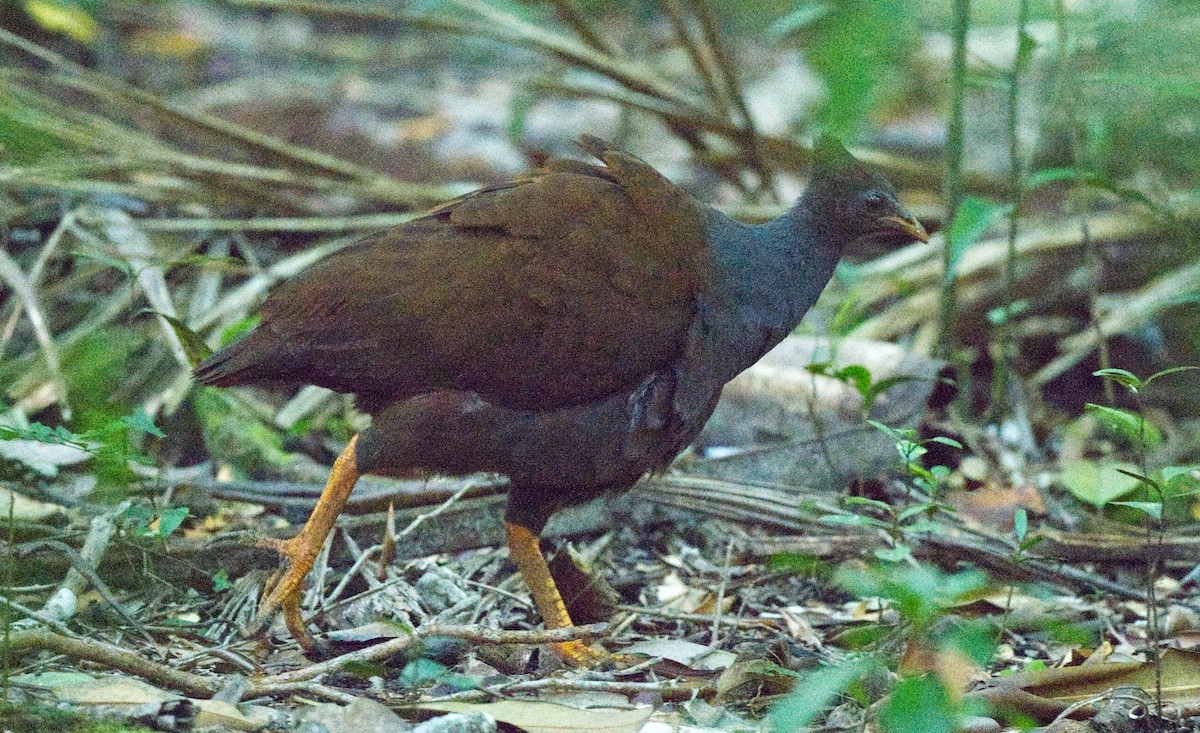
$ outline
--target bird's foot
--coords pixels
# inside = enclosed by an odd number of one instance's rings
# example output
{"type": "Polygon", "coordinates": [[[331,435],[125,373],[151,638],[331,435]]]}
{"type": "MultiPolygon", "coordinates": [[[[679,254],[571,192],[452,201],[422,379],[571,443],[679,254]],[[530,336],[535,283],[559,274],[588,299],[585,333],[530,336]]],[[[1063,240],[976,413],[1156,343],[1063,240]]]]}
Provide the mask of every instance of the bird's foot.
{"type": "Polygon", "coordinates": [[[579,640],[549,644],[554,652],[562,659],[569,664],[576,667],[599,670],[619,670],[635,665],[636,661],[631,655],[613,653],[590,646],[579,640]]]}
{"type": "Polygon", "coordinates": [[[258,546],[274,549],[281,557],[280,568],[264,583],[263,596],[254,619],[247,624],[243,631],[246,636],[257,636],[267,628],[277,613],[281,613],[291,634],[309,658],[323,658],[328,648],[311,634],[302,616],[300,607],[304,579],[312,566],[316,556],[303,533],[289,540],[261,539],[256,542],[258,546]]]}

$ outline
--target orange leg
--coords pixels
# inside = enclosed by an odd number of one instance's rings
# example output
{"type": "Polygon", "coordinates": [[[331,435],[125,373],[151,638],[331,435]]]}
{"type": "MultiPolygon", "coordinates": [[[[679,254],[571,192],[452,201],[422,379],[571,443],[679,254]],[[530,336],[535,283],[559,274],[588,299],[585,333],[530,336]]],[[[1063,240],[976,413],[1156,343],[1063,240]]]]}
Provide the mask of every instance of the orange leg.
{"type": "MultiPolygon", "coordinates": [[[[540,549],[538,535],[522,525],[505,522],[506,537],[510,555],[528,586],[535,604],[542,616],[547,630],[574,626],[540,549]]],[[[612,660],[606,655],[594,650],[579,640],[551,644],[557,654],[565,660],[579,666],[592,666],[612,660]]]]}
{"type": "Polygon", "coordinates": [[[335,461],[328,481],[312,513],[300,533],[294,537],[273,544],[283,559],[283,565],[267,583],[264,589],[265,596],[260,604],[256,618],[247,629],[247,633],[254,634],[261,630],[277,612],[282,611],[289,630],[306,653],[320,653],[321,646],[308,630],[301,616],[300,607],[302,585],[336,520],[342,511],[359,476],[356,464],[356,435],[335,461]]]}

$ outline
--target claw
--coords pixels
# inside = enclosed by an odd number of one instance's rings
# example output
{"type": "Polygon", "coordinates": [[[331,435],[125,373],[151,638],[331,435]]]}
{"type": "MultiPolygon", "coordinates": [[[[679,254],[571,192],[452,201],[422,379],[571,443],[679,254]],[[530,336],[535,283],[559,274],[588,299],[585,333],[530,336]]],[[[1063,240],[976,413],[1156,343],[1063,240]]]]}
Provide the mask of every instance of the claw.
{"type": "Polygon", "coordinates": [[[278,612],[282,612],[290,632],[308,656],[324,656],[325,645],[315,639],[302,618],[300,605],[303,583],[336,519],[341,512],[358,477],[356,465],[356,435],[335,462],[330,477],[312,514],[300,533],[291,539],[281,541],[271,539],[259,540],[257,544],[274,548],[282,558],[281,566],[264,585],[263,595],[256,616],[245,628],[246,635],[251,636],[261,633],[278,612]]]}

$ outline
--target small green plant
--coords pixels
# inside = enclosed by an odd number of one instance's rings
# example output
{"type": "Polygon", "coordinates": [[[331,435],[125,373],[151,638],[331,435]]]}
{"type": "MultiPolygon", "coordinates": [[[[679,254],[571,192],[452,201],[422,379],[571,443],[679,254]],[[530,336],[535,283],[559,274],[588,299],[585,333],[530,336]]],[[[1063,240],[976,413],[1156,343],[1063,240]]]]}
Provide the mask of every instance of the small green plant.
{"type": "Polygon", "coordinates": [[[914,430],[892,428],[875,421],[868,421],[872,426],[888,435],[894,440],[903,471],[919,499],[917,504],[898,510],[889,503],[863,497],[848,497],[843,501],[847,506],[872,510],[886,519],[858,513],[823,516],[823,521],[863,527],[873,527],[886,531],[893,543],[893,547],[877,549],[874,554],[879,559],[892,562],[909,561],[913,558],[908,537],[916,533],[940,531],[939,525],[932,520],[941,511],[953,512],[953,508],[939,500],[942,488],[950,473],[950,469],[940,465],[927,468],[920,461],[928,452],[927,444],[940,444],[959,449],[964,448],[958,441],[942,436],[918,440],[914,430]]]}
{"type": "Polygon", "coordinates": [[[1062,484],[1075,497],[1100,509],[1109,506],[1125,507],[1146,516],[1156,523],[1162,522],[1169,502],[1197,493],[1200,484],[1195,477],[1197,466],[1168,466],[1150,469],[1150,455],[1163,441],[1162,431],[1147,418],[1143,400],[1144,391],[1162,377],[1199,368],[1186,366],[1163,370],[1143,379],[1126,370],[1113,368],[1095,371],[1094,375],[1126,389],[1133,399],[1136,409],[1132,411],[1111,406],[1089,403],[1086,407],[1088,414],[1100,422],[1109,433],[1129,446],[1135,456],[1136,463],[1118,462],[1102,465],[1090,460],[1076,461],[1063,467],[1062,484]],[[1140,488],[1143,495],[1131,500],[1116,500],[1133,493],[1140,488]]]}
{"type": "Polygon", "coordinates": [[[811,363],[806,369],[810,373],[838,380],[854,387],[863,400],[861,408],[863,415],[869,415],[879,396],[892,387],[907,382],[916,381],[924,378],[910,375],[896,375],[875,381],[869,370],[864,366],[855,364],[836,369],[831,361],[811,363]]]}
{"type": "MultiPolygon", "coordinates": [[[[843,566],[836,575],[836,583],[860,598],[881,600],[898,614],[902,622],[895,627],[902,630],[908,646],[931,650],[935,657],[964,657],[977,664],[987,664],[995,650],[994,630],[987,622],[940,624],[948,608],[979,592],[986,585],[986,577],[979,571],[946,574],[924,565],[895,566],[881,563],[865,570],[843,566]]],[[[859,685],[865,677],[880,676],[887,667],[877,655],[858,654],[834,666],[824,667],[804,676],[795,689],[772,710],[770,719],[773,730],[780,732],[801,730],[809,725],[841,695],[855,696],[866,708],[871,702],[859,685]]],[[[919,720],[921,731],[954,731],[964,715],[980,711],[966,710],[955,687],[956,682],[924,670],[904,673],[879,708],[880,728],[890,731],[919,730],[912,726],[919,720]]]]}
{"type": "MultiPolygon", "coordinates": [[[[0,440],[24,439],[48,444],[71,446],[90,455],[92,471],[107,489],[120,489],[136,478],[129,467],[130,461],[144,465],[153,465],[153,460],[137,447],[136,436],[149,436],[160,439],[167,437],[141,409],[130,414],[102,421],[97,427],[80,432],[76,432],[62,425],[50,426],[36,422],[24,426],[0,425],[0,440]]],[[[123,496],[123,490],[117,493],[123,496]]]]}
{"type": "Polygon", "coordinates": [[[188,507],[171,507],[157,513],[149,507],[141,505],[131,505],[121,514],[120,519],[135,537],[147,538],[157,540],[164,540],[179,528],[189,515],[190,511],[188,507]]]}

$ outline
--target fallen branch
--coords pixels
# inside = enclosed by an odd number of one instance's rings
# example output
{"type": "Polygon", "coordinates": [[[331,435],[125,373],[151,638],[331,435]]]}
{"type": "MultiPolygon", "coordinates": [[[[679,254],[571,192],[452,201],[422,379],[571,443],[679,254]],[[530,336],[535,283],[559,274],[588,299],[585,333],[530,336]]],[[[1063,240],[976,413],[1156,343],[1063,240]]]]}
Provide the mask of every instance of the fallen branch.
{"type": "Polygon", "coordinates": [[[329,673],[341,670],[345,665],[379,661],[411,648],[423,639],[434,637],[451,637],[479,644],[541,644],[590,639],[601,635],[609,629],[609,623],[598,623],[589,625],[538,631],[509,631],[470,626],[429,624],[417,628],[410,634],[393,639],[296,670],[257,679],[250,691],[249,695],[266,694],[271,689],[284,685],[312,680],[329,673]]]}

